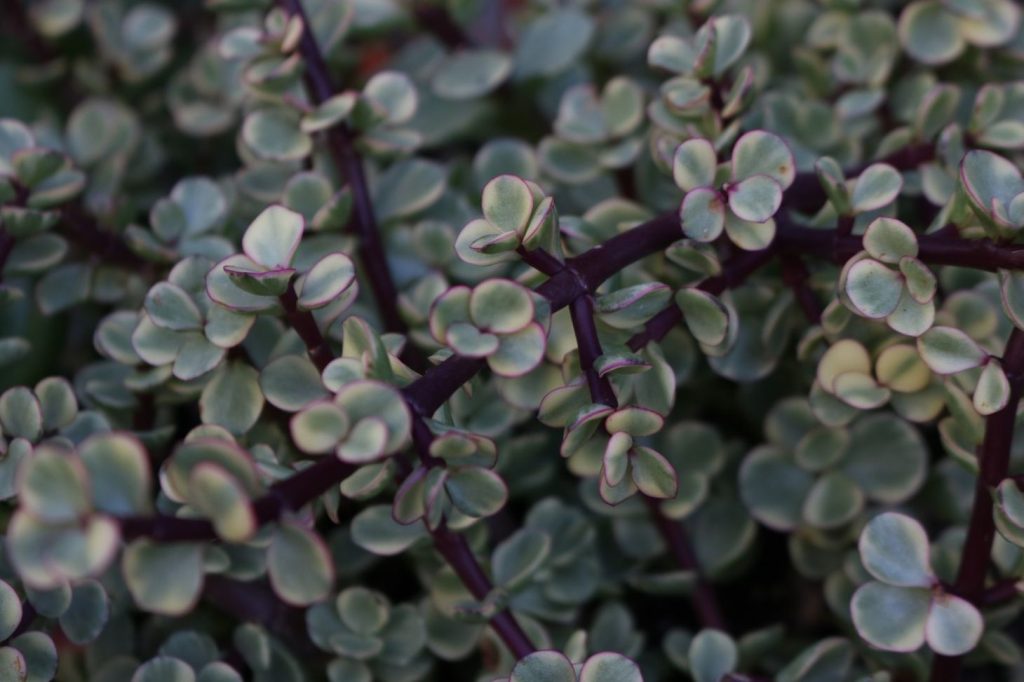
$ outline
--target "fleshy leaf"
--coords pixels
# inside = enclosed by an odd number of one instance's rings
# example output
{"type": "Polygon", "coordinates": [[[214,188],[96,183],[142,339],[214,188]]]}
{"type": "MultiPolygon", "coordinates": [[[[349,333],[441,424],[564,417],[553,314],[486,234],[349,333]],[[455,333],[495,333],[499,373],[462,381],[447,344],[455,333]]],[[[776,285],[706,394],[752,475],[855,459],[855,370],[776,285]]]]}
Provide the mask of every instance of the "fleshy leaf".
{"type": "Polygon", "coordinates": [[[865,568],[877,579],[894,586],[928,588],[935,582],[929,562],[929,542],[923,527],[911,517],[892,512],[887,512],[874,517],[867,525],[860,536],[859,549],[865,568]]]}

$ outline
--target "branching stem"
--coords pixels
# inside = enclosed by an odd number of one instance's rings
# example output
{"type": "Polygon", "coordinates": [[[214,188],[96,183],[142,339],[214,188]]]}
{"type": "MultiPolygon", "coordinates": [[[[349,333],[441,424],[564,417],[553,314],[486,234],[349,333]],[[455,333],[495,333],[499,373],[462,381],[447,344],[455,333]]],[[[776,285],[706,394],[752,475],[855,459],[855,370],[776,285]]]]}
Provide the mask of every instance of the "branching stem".
{"type": "MultiPolygon", "coordinates": [[[[978,606],[984,605],[986,594],[985,585],[995,533],[992,492],[1009,474],[1010,455],[1018,406],[1024,381],[1024,332],[1015,327],[1007,342],[1002,360],[1004,369],[1010,381],[1010,396],[1006,406],[987,418],[984,439],[977,453],[979,472],[976,483],[974,500],[966,539],[961,555],[961,561],[953,589],[955,593],[978,606]]],[[[953,682],[959,678],[964,656],[945,656],[935,655],[930,678],[931,682],[953,682]]]]}

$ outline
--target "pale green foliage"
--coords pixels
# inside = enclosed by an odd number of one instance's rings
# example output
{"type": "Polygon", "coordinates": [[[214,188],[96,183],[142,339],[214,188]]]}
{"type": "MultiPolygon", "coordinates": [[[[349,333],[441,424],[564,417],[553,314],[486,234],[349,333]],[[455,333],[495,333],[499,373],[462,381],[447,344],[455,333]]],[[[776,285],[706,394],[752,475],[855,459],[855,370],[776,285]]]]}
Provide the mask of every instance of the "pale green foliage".
{"type": "Polygon", "coordinates": [[[1024,12],[1014,0],[706,0],[625,2],[321,0],[14,0],[0,22],[0,494],[7,507],[0,577],[0,680],[131,682],[413,682],[438,679],[523,682],[723,681],[848,682],[924,679],[936,656],[960,657],[978,680],[1019,675],[1024,536],[1024,459],[1014,431],[1022,381],[1024,178],[1024,12]]]}

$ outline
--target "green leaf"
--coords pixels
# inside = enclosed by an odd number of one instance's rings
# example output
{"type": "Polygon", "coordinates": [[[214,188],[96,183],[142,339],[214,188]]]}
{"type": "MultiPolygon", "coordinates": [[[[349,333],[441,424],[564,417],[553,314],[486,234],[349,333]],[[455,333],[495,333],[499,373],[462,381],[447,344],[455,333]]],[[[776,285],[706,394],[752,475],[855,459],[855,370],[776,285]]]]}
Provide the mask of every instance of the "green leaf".
{"type": "Polygon", "coordinates": [[[875,218],[864,231],[864,249],[873,257],[885,263],[897,264],[903,257],[908,256],[912,258],[918,256],[918,238],[906,224],[894,218],[875,218]]]}
{"type": "Polygon", "coordinates": [[[129,591],[138,607],[143,610],[163,615],[173,616],[185,614],[192,610],[198,600],[203,582],[203,553],[201,545],[193,543],[157,543],[144,538],[133,542],[127,546],[122,557],[121,568],[129,591]]]}
{"type": "Polygon", "coordinates": [[[981,372],[973,397],[973,403],[978,413],[984,416],[990,415],[1002,409],[1008,404],[1010,397],[1010,385],[1005,373],[997,360],[991,358],[981,372]]]}
{"type": "Polygon", "coordinates": [[[492,354],[499,348],[499,338],[493,334],[481,332],[472,324],[461,322],[457,322],[448,328],[445,341],[457,354],[469,357],[486,357],[492,354]]]}
{"type": "Polygon", "coordinates": [[[840,527],[850,522],[860,514],[865,504],[864,494],[856,483],[840,471],[832,471],[819,478],[811,488],[804,502],[802,513],[804,520],[814,528],[831,529],[840,527]]]}
{"type": "Polygon", "coordinates": [[[195,682],[196,678],[192,668],[182,660],[167,656],[158,656],[146,662],[136,670],[132,677],[130,682],[195,682]]]}
{"type": "Polygon", "coordinates": [[[375,417],[365,417],[354,424],[352,428],[337,447],[336,452],[337,457],[343,461],[355,464],[361,464],[373,461],[383,456],[388,437],[388,428],[383,420],[375,417]]]}
{"type": "Polygon", "coordinates": [[[5,581],[0,580],[0,640],[6,641],[16,629],[22,617],[22,607],[21,600],[13,588],[5,581]]]}
{"type": "Polygon", "coordinates": [[[714,61],[713,72],[714,76],[720,76],[743,55],[751,39],[751,29],[748,18],[739,14],[715,16],[708,22],[714,27],[715,35],[714,61]]]}
{"type": "Polygon", "coordinates": [[[643,682],[643,678],[637,664],[629,658],[620,654],[612,652],[600,652],[588,658],[584,663],[579,675],[579,682],[643,682]]]}
{"type": "Polygon", "coordinates": [[[980,218],[993,225],[1006,224],[1008,220],[999,218],[996,207],[1002,205],[1004,213],[1014,198],[1024,190],[1024,180],[1020,169],[1013,163],[1001,156],[985,150],[971,150],[964,156],[960,166],[960,178],[972,206],[980,218]]]}
{"type": "Polygon", "coordinates": [[[680,207],[680,218],[683,232],[686,236],[699,242],[712,242],[720,236],[725,226],[726,218],[725,204],[719,191],[709,188],[698,188],[690,191],[686,194],[680,207]]]}
{"type": "Polygon", "coordinates": [[[671,464],[664,456],[652,449],[641,446],[636,446],[631,458],[632,476],[633,481],[642,493],[653,498],[666,499],[674,497],[678,490],[678,480],[674,469],[671,464]]]}
{"type": "Polygon", "coordinates": [[[565,655],[556,651],[540,651],[531,654],[519,660],[512,670],[509,682],[577,682],[577,677],[573,665],[565,655]]]}
{"type": "Polygon", "coordinates": [[[481,467],[466,467],[453,472],[445,479],[445,488],[455,507],[469,516],[476,518],[483,518],[497,513],[506,503],[508,496],[508,487],[497,473],[481,467]]]}
{"type": "Polygon", "coordinates": [[[750,251],[757,251],[767,248],[774,239],[776,228],[775,221],[771,218],[761,223],[757,223],[741,219],[732,212],[728,212],[726,216],[725,231],[731,241],[739,248],[750,251]]]}
{"type": "Polygon", "coordinates": [[[833,383],[834,395],[852,407],[863,410],[869,410],[879,407],[887,402],[891,395],[889,389],[880,386],[870,375],[852,372],[841,374],[836,377],[833,383]]]}
{"type": "Polygon", "coordinates": [[[35,146],[35,140],[29,128],[18,120],[10,118],[2,118],[0,122],[0,175],[10,175],[14,172],[13,157],[17,151],[35,146]]]}
{"type": "Polygon", "coordinates": [[[304,228],[304,220],[300,214],[279,205],[271,205],[262,211],[249,226],[243,236],[242,243],[244,253],[256,263],[266,268],[289,267],[300,242],[304,228]]]}
{"type": "Polygon", "coordinates": [[[489,279],[474,287],[469,300],[469,312],[473,322],[477,327],[495,334],[510,334],[521,330],[532,322],[535,312],[535,306],[530,292],[523,286],[510,280],[500,279],[489,279]]]}
{"type": "Polygon", "coordinates": [[[390,556],[401,554],[418,540],[426,536],[426,527],[422,524],[401,525],[393,519],[391,505],[378,505],[368,507],[357,514],[352,520],[352,538],[354,543],[367,551],[380,556],[390,556]]]}
{"type": "Polygon", "coordinates": [[[859,635],[871,645],[881,650],[905,653],[917,650],[925,642],[925,627],[931,601],[928,589],[903,588],[872,581],[860,587],[854,594],[850,606],[853,623],[859,635]]]}
{"type": "Polygon", "coordinates": [[[27,387],[15,387],[7,390],[0,396],[0,425],[3,429],[3,433],[9,437],[20,437],[34,442],[42,435],[43,421],[42,409],[36,396],[27,387]]]}
{"type": "Polygon", "coordinates": [[[484,217],[503,232],[513,232],[521,235],[525,230],[534,210],[534,199],[532,191],[525,181],[513,175],[501,175],[489,181],[483,190],[482,205],[484,217]]]}
{"type": "Polygon", "coordinates": [[[69,425],[74,420],[78,413],[78,406],[74,391],[69,382],[61,377],[50,377],[40,381],[35,387],[34,392],[39,402],[44,430],[55,431],[69,425]]]}
{"type": "Polygon", "coordinates": [[[59,660],[57,649],[52,639],[46,634],[36,631],[29,631],[11,640],[11,646],[19,651],[23,656],[27,665],[28,675],[25,682],[47,682],[55,678],[59,660]]]}
{"type": "Polygon", "coordinates": [[[756,449],[745,458],[739,472],[740,493],[744,503],[757,520],[772,529],[786,531],[795,528],[801,520],[803,503],[814,481],[811,475],[796,465],[780,451],[771,447],[762,447],[756,449]]]}
{"type": "Polygon", "coordinates": [[[327,397],[328,393],[324,387],[319,372],[306,355],[284,355],[268,363],[260,373],[259,384],[268,403],[287,412],[296,412],[315,401],[327,397]]]}
{"type": "Polygon", "coordinates": [[[444,193],[447,181],[446,173],[443,167],[436,163],[415,158],[400,161],[390,166],[373,186],[373,201],[379,221],[383,222],[416,214],[434,204],[444,193]]]}
{"type": "Polygon", "coordinates": [[[629,329],[643,324],[663,309],[671,301],[672,291],[667,286],[659,282],[649,282],[626,287],[597,297],[595,301],[595,310],[603,322],[617,329],[629,329]]]}
{"type": "Polygon", "coordinates": [[[259,382],[259,375],[255,369],[242,361],[229,361],[218,368],[210,382],[204,387],[199,402],[200,416],[204,424],[214,424],[222,426],[236,436],[244,435],[257,421],[263,409],[264,399],[259,382]]]}
{"type": "Polygon", "coordinates": [[[956,18],[942,3],[935,0],[921,0],[907,5],[900,16],[898,27],[900,41],[904,49],[916,60],[927,65],[936,65],[950,62],[962,53],[965,44],[958,27],[956,18]]]}
{"type": "Polygon", "coordinates": [[[242,138],[247,146],[260,158],[273,161],[297,161],[306,157],[312,152],[312,139],[309,134],[301,130],[298,116],[288,110],[277,108],[255,110],[246,117],[241,130],[242,138]]]}
{"type": "Polygon", "coordinates": [[[716,629],[702,629],[691,641],[688,650],[689,671],[695,682],[717,682],[729,673],[734,671],[738,663],[738,650],[735,642],[726,634],[716,629]]]}
{"type": "Polygon", "coordinates": [[[390,604],[384,595],[366,588],[357,586],[342,591],[338,596],[335,603],[338,614],[345,625],[353,632],[364,635],[372,635],[378,633],[387,624],[390,613],[390,604]]]}
{"type": "Polygon", "coordinates": [[[512,378],[521,377],[537,367],[543,359],[546,346],[545,332],[542,326],[536,322],[532,322],[521,330],[500,336],[498,349],[486,359],[492,371],[500,376],[512,378]]]}
{"type": "Polygon", "coordinates": [[[981,638],[984,628],[982,616],[970,602],[951,594],[939,594],[933,597],[925,628],[925,637],[931,649],[939,654],[947,656],[960,656],[974,649],[981,638]]]}
{"type": "Polygon", "coordinates": [[[554,75],[563,72],[578,59],[586,49],[595,30],[594,22],[587,14],[574,7],[549,10],[527,25],[519,37],[515,57],[515,76],[520,79],[554,75]]]}
{"type": "Polygon", "coordinates": [[[856,262],[846,270],[845,292],[858,313],[872,319],[884,318],[896,310],[903,292],[903,281],[899,274],[883,264],[868,257],[856,262]]]}
{"type": "Polygon", "coordinates": [[[362,95],[368,98],[384,112],[385,120],[388,124],[397,125],[409,122],[416,112],[418,104],[418,96],[415,85],[405,74],[394,71],[382,71],[372,76],[363,89],[362,95]]]}
{"type": "Polygon", "coordinates": [[[609,433],[623,432],[633,436],[648,436],[657,433],[664,425],[664,418],[659,414],[649,409],[637,406],[628,406],[617,409],[605,419],[605,426],[609,433]]]}
{"type": "Polygon", "coordinates": [[[298,606],[305,606],[324,599],[334,584],[334,565],[330,554],[319,535],[293,523],[281,523],[275,531],[267,552],[267,567],[270,581],[275,593],[286,603],[298,606]]]}
{"type": "Polygon", "coordinates": [[[206,284],[206,292],[212,300],[234,312],[243,313],[256,313],[275,308],[278,304],[276,299],[265,295],[252,293],[241,287],[243,274],[247,272],[260,273],[261,267],[246,255],[237,254],[229,257],[216,264],[207,275],[206,284]]]}
{"type": "Polygon", "coordinates": [[[101,634],[109,618],[109,599],[103,587],[94,580],[88,580],[73,586],[71,603],[59,619],[61,629],[66,637],[74,644],[83,645],[94,640],[101,634]]]}
{"type": "Polygon", "coordinates": [[[381,419],[387,428],[387,438],[381,454],[392,454],[398,451],[409,442],[412,427],[409,408],[402,396],[395,388],[382,382],[367,380],[349,382],[339,390],[335,399],[336,403],[345,410],[350,420],[354,424],[366,418],[381,419]]]}
{"type": "Polygon", "coordinates": [[[930,588],[936,580],[930,566],[928,537],[922,526],[913,518],[892,512],[876,515],[866,526],[860,536],[859,547],[862,562],[869,573],[879,580],[893,586],[930,588]]]}
{"type": "Polygon", "coordinates": [[[185,224],[184,232],[188,235],[197,235],[215,228],[223,222],[228,212],[228,201],[218,185],[208,177],[189,177],[177,182],[171,192],[170,197],[183,213],[185,224]]]}
{"type": "Polygon", "coordinates": [[[921,335],[917,341],[917,348],[922,358],[932,371],[940,375],[953,374],[979,366],[984,363],[989,356],[977,343],[961,330],[950,327],[936,326],[921,335]]]}
{"type": "Polygon", "coordinates": [[[79,445],[78,454],[88,474],[89,488],[93,503],[98,510],[119,516],[139,515],[150,511],[152,480],[150,459],[142,443],[134,436],[124,433],[110,433],[91,436],[79,445]]]}
{"type": "Polygon", "coordinates": [[[253,508],[248,497],[236,479],[223,468],[213,462],[203,462],[193,467],[189,479],[188,497],[190,505],[212,521],[215,530],[220,537],[229,542],[243,542],[251,537],[258,528],[258,522],[253,508]]]}
{"type": "Polygon", "coordinates": [[[932,376],[931,372],[921,359],[915,348],[907,344],[896,344],[887,347],[878,355],[875,365],[875,373],[880,383],[895,391],[906,393],[912,393],[924,389],[929,383],[932,376]]]}
{"type": "Polygon", "coordinates": [[[357,102],[357,94],[353,92],[344,92],[333,96],[324,101],[302,118],[300,125],[302,132],[310,134],[326,130],[346,120],[352,112],[357,102]]]}
{"type": "Polygon", "coordinates": [[[905,279],[906,291],[917,302],[923,304],[931,302],[935,295],[937,287],[937,280],[928,267],[921,261],[916,258],[907,256],[900,260],[899,267],[905,279]]]}
{"type": "Polygon", "coordinates": [[[852,208],[855,213],[863,213],[880,209],[892,203],[899,194],[903,186],[903,181],[898,171],[889,164],[877,163],[866,168],[857,179],[852,194],[852,208]]]}
{"type": "Polygon", "coordinates": [[[718,164],[717,159],[717,154],[711,142],[702,138],[691,138],[678,146],[673,159],[673,178],[677,186],[685,192],[689,192],[699,187],[708,187],[713,184],[718,164]]]}
{"type": "Polygon", "coordinates": [[[344,410],[333,402],[314,402],[300,411],[291,419],[290,428],[293,442],[302,451],[311,454],[324,454],[333,450],[341,438],[349,432],[350,422],[344,410]]]}
{"type": "Polygon", "coordinates": [[[493,552],[491,564],[496,586],[509,590],[514,590],[529,581],[547,560],[552,548],[551,536],[536,529],[524,528],[517,531],[498,545],[493,552]]]}
{"type": "Polygon", "coordinates": [[[0,649],[0,674],[4,675],[0,679],[3,682],[24,682],[27,678],[27,664],[24,657],[16,648],[5,646],[0,649]]]}
{"type": "Polygon", "coordinates": [[[315,264],[306,275],[302,282],[301,290],[298,300],[298,304],[301,309],[312,310],[324,307],[337,299],[355,283],[355,268],[350,258],[342,253],[330,253],[315,264]]]}
{"type": "Polygon", "coordinates": [[[731,161],[734,181],[742,180],[755,175],[766,175],[776,181],[783,190],[789,187],[795,178],[795,163],[793,155],[789,148],[781,138],[774,134],[759,130],[753,130],[740,137],[733,146],[731,161]]]}
{"type": "Polygon", "coordinates": [[[760,223],[769,219],[777,212],[782,200],[782,189],[777,181],[766,175],[753,175],[728,186],[727,191],[729,202],[729,206],[733,213],[743,220],[760,223]]]}
{"type": "Polygon", "coordinates": [[[474,49],[460,51],[446,58],[432,75],[431,84],[434,93],[443,98],[453,100],[472,100],[488,94],[504,82],[512,71],[513,62],[509,56],[499,51],[490,49],[474,49]]]}
{"type": "Polygon", "coordinates": [[[39,446],[23,464],[19,476],[19,498],[23,509],[42,521],[54,523],[76,521],[89,512],[91,505],[88,492],[88,475],[80,460],[69,453],[52,446],[39,446]]]}

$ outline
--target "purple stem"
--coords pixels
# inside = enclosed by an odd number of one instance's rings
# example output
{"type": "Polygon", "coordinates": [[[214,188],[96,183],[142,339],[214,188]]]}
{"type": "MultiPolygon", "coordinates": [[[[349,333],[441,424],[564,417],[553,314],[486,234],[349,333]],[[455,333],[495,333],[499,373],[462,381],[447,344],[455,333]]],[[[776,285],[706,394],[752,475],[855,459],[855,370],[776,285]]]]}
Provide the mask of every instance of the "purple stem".
{"type": "Polygon", "coordinates": [[[589,294],[583,294],[575,299],[569,307],[572,324],[577,342],[580,366],[586,378],[592,399],[596,402],[615,407],[619,404],[609,379],[600,376],[594,364],[603,353],[594,318],[593,300],[589,294]]]}
{"type": "MultiPolygon", "coordinates": [[[[358,251],[367,278],[377,303],[385,330],[405,334],[408,330],[397,309],[398,292],[391,275],[374,212],[361,156],[355,147],[353,132],[344,122],[325,131],[327,147],[338,170],[346,179],[352,190],[354,205],[353,225],[360,237],[358,251]]],[[[301,17],[306,27],[301,36],[299,49],[305,64],[304,76],[312,101],[318,105],[335,95],[339,91],[332,82],[327,64],[312,32],[300,0],[278,0],[278,4],[291,15],[301,17]]]]}
{"type": "MultiPolygon", "coordinates": [[[[1007,342],[1002,361],[1004,370],[1010,382],[1010,396],[1006,406],[987,418],[984,439],[978,451],[979,472],[976,483],[974,500],[967,534],[953,591],[977,606],[983,605],[985,598],[985,587],[995,530],[991,490],[999,485],[1008,475],[1017,409],[1021,396],[1021,386],[1024,379],[1024,331],[1014,328],[1007,342]]],[[[959,678],[964,656],[947,656],[935,655],[930,678],[931,682],[952,682],[959,678]]]]}
{"type": "Polygon", "coordinates": [[[652,517],[662,536],[679,566],[685,570],[694,571],[697,577],[693,596],[694,606],[703,627],[727,631],[727,627],[714,591],[704,577],[699,561],[682,524],[665,516],[660,508],[658,500],[645,497],[652,517]]]}
{"type": "Polygon", "coordinates": [[[293,285],[290,283],[287,289],[279,298],[288,322],[305,344],[310,358],[321,373],[334,358],[333,354],[326,340],[320,330],[313,314],[308,311],[299,310],[297,298],[293,285]]]}
{"type": "MultiPolygon", "coordinates": [[[[436,548],[456,574],[477,600],[484,600],[493,589],[492,585],[463,536],[453,532],[443,525],[430,531],[436,548]]],[[[517,660],[536,652],[536,648],[509,610],[504,610],[490,618],[489,623],[517,660]]]]}
{"type": "Polygon", "coordinates": [[[783,280],[793,292],[798,305],[809,322],[816,324],[820,321],[822,310],[821,304],[808,284],[809,273],[806,265],[800,257],[792,254],[784,254],[781,258],[783,280]]]}

